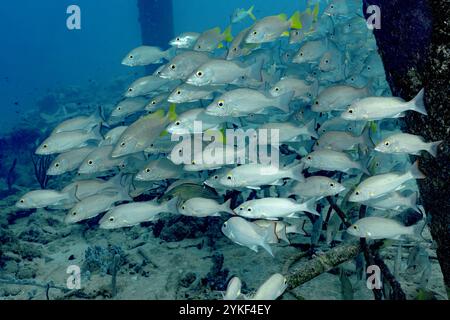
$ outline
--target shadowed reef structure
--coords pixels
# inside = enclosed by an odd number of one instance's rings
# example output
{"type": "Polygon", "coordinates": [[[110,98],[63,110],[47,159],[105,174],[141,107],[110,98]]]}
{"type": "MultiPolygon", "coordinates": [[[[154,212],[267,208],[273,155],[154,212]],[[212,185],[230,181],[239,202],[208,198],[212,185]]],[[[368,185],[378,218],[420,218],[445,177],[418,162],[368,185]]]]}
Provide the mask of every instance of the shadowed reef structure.
{"type": "Polygon", "coordinates": [[[384,64],[388,82],[394,95],[410,101],[421,89],[425,87],[425,101],[428,117],[411,112],[406,116],[404,126],[406,132],[423,136],[428,141],[434,141],[443,140],[437,158],[425,154],[420,159],[420,168],[428,178],[418,182],[424,207],[430,216],[430,227],[433,238],[437,245],[437,255],[443,274],[448,294],[450,286],[450,153],[450,101],[449,97],[450,87],[450,1],[446,0],[364,0],[364,13],[370,5],[378,5],[381,10],[381,29],[374,31],[379,51],[384,64]]]}

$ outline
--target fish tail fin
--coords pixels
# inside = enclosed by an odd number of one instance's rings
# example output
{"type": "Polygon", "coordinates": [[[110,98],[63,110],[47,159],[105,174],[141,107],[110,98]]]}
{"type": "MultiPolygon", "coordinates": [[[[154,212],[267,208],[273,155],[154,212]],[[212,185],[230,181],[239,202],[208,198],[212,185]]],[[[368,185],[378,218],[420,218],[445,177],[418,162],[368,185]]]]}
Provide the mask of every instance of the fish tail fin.
{"type": "Polygon", "coordinates": [[[428,152],[434,157],[436,157],[438,152],[438,147],[442,144],[443,140],[435,142],[433,142],[429,143],[429,147],[428,152]]]}
{"type": "Polygon", "coordinates": [[[131,184],[117,190],[118,192],[117,199],[118,197],[119,201],[133,201],[133,199],[129,194],[130,189],[131,185],[131,184]]]}
{"type": "Polygon", "coordinates": [[[296,165],[289,169],[289,178],[296,180],[301,182],[305,180],[303,173],[304,165],[303,163],[300,163],[296,165]]]}
{"type": "Polygon", "coordinates": [[[320,5],[318,1],[315,5],[312,13],[313,17],[313,21],[316,22],[318,21],[319,12],[320,8],[320,5]]]}
{"type": "Polygon", "coordinates": [[[313,83],[312,85],[311,83],[311,92],[312,96],[316,96],[317,97],[319,93],[319,88],[320,88],[319,84],[319,80],[317,79],[315,79],[313,83]]]}
{"type": "Polygon", "coordinates": [[[301,20],[301,15],[299,11],[296,11],[289,21],[290,21],[292,30],[293,29],[302,29],[303,27],[301,20]]]}
{"type": "Polygon", "coordinates": [[[315,129],[316,126],[315,119],[310,120],[305,126],[306,129],[309,136],[315,138],[315,139],[319,139],[319,137],[315,129]]]}
{"type": "Polygon", "coordinates": [[[290,109],[289,110],[289,105],[295,93],[294,91],[290,91],[292,92],[288,92],[280,96],[275,98],[277,101],[275,107],[285,112],[285,113],[289,113],[290,109]]]}
{"type": "Polygon", "coordinates": [[[311,199],[302,204],[303,207],[304,205],[303,211],[305,211],[315,215],[320,216],[320,214],[316,209],[316,199],[312,198],[314,199],[311,199]]]}
{"type": "Polygon", "coordinates": [[[104,137],[101,132],[101,125],[97,125],[91,130],[90,135],[90,140],[95,140],[100,141],[104,140],[104,137]]]}
{"type": "Polygon", "coordinates": [[[227,42],[231,43],[233,40],[234,39],[231,32],[232,30],[232,25],[229,25],[225,30],[223,33],[224,39],[227,42]]]}
{"type": "Polygon", "coordinates": [[[414,192],[409,196],[408,197],[408,203],[409,207],[413,209],[415,211],[419,213],[422,213],[422,211],[418,208],[417,203],[417,194],[418,193],[414,192]]]}
{"type": "Polygon", "coordinates": [[[419,166],[419,161],[417,160],[411,167],[408,172],[414,179],[424,179],[427,177],[420,171],[419,166]]]}
{"type": "Polygon", "coordinates": [[[253,4],[249,9],[247,13],[248,13],[248,14],[252,20],[256,21],[257,19],[253,12],[255,6],[253,4]]]}
{"type": "Polygon", "coordinates": [[[368,147],[370,148],[374,148],[375,145],[374,144],[371,138],[370,133],[371,129],[369,125],[366,125],[362,133],[361,138],[361,143],[362,143],[368,147]]]}
{"type": "MultiPolygon", "coordinates": [[[[279,238],[289,244],[290,244],[290,241],[287,236],[287,226],[284,226],[280,231],[280,233],[279,238]]],[[[276,231],[276,225],[277,225],[275,222],[275,233],[276,231]]],[[[277,236],[278,238],[278,233],[277,236]]]]}
{"type": "Polygon", "coordinates": [[[258,59],[258,60],[247,68],[247,73],[248,77],[252,78],[258,81],[262,81],[262,72],[264,61],[264,59],[258,59]]]}
{"type": "Polygon", "coordinates": [[[234,213],[232,209],[231,208],[231,203],[232,199],[231,198],[229,199],[224,203],[223,202],[222,208],[223,212],[226,212],[232,215],[234,215],[234,213]]]}
{"type": "Polygon", "coordinates": [[[274,235],[276,238],[275,227],[276,229],[276,224],[272,224],[274,225],[266,229],[261,246],[262,247],[273,257],[274,257],[273,251],[272,250],[269,244],[270,240],[274,238],[274,235]]]}
{"type": "Polygon", "coordinates": [[[170,48],[165,51],[164,52],[164,58],[168,61],[169,61],[175,56],[176,52],[176,47],[172,47],[170,48]]]}
{"type": "Polygon", "coordinates": [[[176,111],[176,107],[177,105],[173,103],[171,104],[170,104],[168,113],[167,114],[168,117],[170,121],[175,121],[177,118],[178,117],[176,111]]]}
{"type": "Polygon", "coordinates": [[[110,179],[108,181],[108,188],[113,188],[118,190],[123,188],[124,186],[124,181],[123,179],[125,175],[123,172],[120,172],[120,173],[114,176],[110,179]]]}
{"type": "Polygon", "coordinates": [[[178,197],[174,197],[174,198],[165,203],[165,208],[167,212],[175,214],[178,214],[178,203],[179,199],[178,197]]]}
{"type": "Polygon", "coordinates": [[[424,239],[422,236],[422,233],[427,223],[427,219],[426,215],[424,211],[420,211],[420,212],[422,215],[422,219],[415,224],[411,226],[408,227],[409,231],[409,234],[415,238],[419,238],[424,239]]]}
{"type": "Polygon", "coordinates": [[[407,104],[410,104],[410,110],[412,110],[422,114],[426,116],[428,115],[425,107],[424,98],[424,89],[421,89],[420,91],[414,99],[407,104]]]}

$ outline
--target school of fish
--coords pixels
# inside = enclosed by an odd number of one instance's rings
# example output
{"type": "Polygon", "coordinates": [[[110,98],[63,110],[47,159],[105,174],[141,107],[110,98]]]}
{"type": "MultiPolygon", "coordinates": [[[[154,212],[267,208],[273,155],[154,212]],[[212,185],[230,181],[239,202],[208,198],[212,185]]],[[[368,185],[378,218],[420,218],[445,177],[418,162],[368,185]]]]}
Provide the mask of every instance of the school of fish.
{"type": "MultiPolygon", "coordinates": [[[[199,33],[188,30],[171,40],[168,51],[148,45],[130,50],[121,63],[132,68],[160,64],[156,71],[131,83],[106,120],[102,109],[91,115],[75,117],[60,123],[35,151],[39,155],[57,155],[46,174],[53,175],[76,174],[72,182],[60,190],[35,190],[23,195],[15,206],[19,208],[67,208],[65,223],[77,223],[102,215],[98,228],[113,229],[135,226],[143,222],[156,221],[163,213],[196,217],[229,216],[222,226],[222,233],[233,242],[257,252],[260,247],[273,256],[273,245],[282,241],[289,243],[288,234],[302,233],[293,221],[301,215],[316,219],[326,213],[331,198],[337,205],[364,204],[369,208],[369,216],[355,221],[347,231],[350,235],[371,239],[393,239],[418,234],[417,226],[406,227],[384,213],[412,209],[420,212],[415,179],[425,179],[417,163],[411,164],[409,155],[436,156],[440,142],[401,132],[397,121],[408,112],[416,112],[426,116],[422,89],[411,102],[391,96],[385,80],[384,69],[372,34],[358,10],[357,1],[332,0],[323,11],[316,5],[289,17],[284,14],[256,18],[253,9],[237,9],[232,16],[232,24],[223,31],[218,26],[199,33]],[[280,145],[271,151],[279,153],[279,165],[248,161],[249,155],[239,165],[233,155],[243,147],[225,138],[225,129],[264,129],[278,132],[280,145]],[[178,163],[183,145],[174,135],[191,136],[208,133],[215,137],[214,142],[201,141],[202,150],[191,150],[195,156],[187,163],[178,163]],[[213,163],[206,161],[208,149],[218,150],[231,145],[231,162],[213,163]],[[233,37],[232,26],[247,21],[253,23],[233,37]],[[156,190],[163,190],[157,197],[144,201],[132,200],[156,190]]],[[[285,277],[275,273],[250,299],[277,299],[287,287],[285,277]]],[[[232,278],[223,299],[237,299],[241,294],[241,280],[232,278]]],[[[339,220],[333,226],[338,231],[341,224],[339,220]]]]}

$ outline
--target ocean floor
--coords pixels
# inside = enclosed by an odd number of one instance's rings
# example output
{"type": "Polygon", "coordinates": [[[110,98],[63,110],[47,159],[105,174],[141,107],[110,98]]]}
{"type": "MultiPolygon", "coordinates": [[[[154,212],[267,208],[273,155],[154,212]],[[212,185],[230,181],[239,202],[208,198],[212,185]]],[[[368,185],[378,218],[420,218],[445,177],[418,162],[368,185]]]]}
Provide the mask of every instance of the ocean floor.
{"type": "MultiPolygon", "coordinates": [[[[17,211],[14,205],[20,194],[13,194],[0,201],[0,280],[0,299],[190,299],[220,299],[227,282],[233,276],[238,276],[243,282],[242,292],[247,295],[252,293],[273,273],[282,273],[311,258],[310,254],[289,266],[291,258],[302,253],[310,242],[310,238],[300,234],[290,235],[291,245],[284,244],[272,245],[275,259],[262,249],[257,253],[233,243],[221,233],[220,228],[225,218],[192,219],[180,216],[165,216],[158,222],[112,231],[99,229],[95,220],[75,225],[65,225],[62,220],[66,212],[45,210],[17,211]],[[70,266],[78,266],[81,271],[81,290],[65,290],[69,275],[67,271],[70,266]],[[115,255],[117,263],[116,293],[113,297],[112,280],[112,267],[115,255]],[[5,284],[5,279],[15,283],[25,281],[26,284],[5,284]]],[[[335,269],[316,278],[286,293],[280,299],[333,300],[343,299],[339,270],[335,269]]],[[[403,242],[401,265],[395,263],[399,241],[381,251],[381,255],[392,273],[396,267],[400,270],[398,279],[409,300],[417,297],[421,273],[412,274],[405,271],[410,243],[403,242]]],[[[428,244],[423,244],[430,258],[432,269],[426,290],[433,292],[436,299],[445,299],[442,275],[434,250],[428,244]]],[[[366,280],[357,280],[354,261],[342,265],[353,287],[353,300],[373,300],[373,292],[366,287],[366,280]]],[[[316,256],[330,249],[324,244],[317,248],[316,256]]],[[[307,222],[305,228],[308,233],[311,223],[307,222]]]]}

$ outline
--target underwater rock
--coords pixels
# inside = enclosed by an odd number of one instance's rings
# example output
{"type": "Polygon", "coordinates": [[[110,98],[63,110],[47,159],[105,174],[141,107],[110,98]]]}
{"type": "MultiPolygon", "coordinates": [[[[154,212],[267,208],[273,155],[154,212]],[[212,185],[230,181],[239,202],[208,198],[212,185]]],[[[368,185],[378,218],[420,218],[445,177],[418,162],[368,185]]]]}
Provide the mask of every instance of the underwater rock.
{"type": "Polygon", "coordinates": [[[215,252],[212,257],[213,265],[208,273],[205,278],[201,279],[202,285],[208,287],[212,290],[217,290],[222,291],[226,290],[227,283],[229,272],[228,268],[222,269],[224,261],[224,257],[222,253],[215,252]]]}
{"type": "Polygon", "coordinates": [[[182,216],[168,218],[166,221],[161,220],[155,225],[153,231],[155,236],[169,242],[177,242],[187,238],[190,239],[206,236],[210,239],[216,238],[221,236],[220,225],[221,227],[221,218],[209,217],[202,219],[197,219],[192,217],[182,216]]]}
{"type": "Polygon", "coordinates": [[[180,286],[185,287],[183,288],[187,288],[193,283],[194,283],[197,278],[196,274],[192,272],[188,272],[188,273],[184,275],[185,276],[180,279],[180,286]]]}
{"type": "Polygon", "coordinates": [[[120,257],[119,261],[116,265],[120,267],[126,263],[125,253],[120,247],[116,246],[100,247],[102,246],[94,246],[92,247],[88,247],[85,252],[85,257],[82,269],[90,273],[100,272],[102,275],[111,274],[115,255],[118,254],[120,257]]]}

